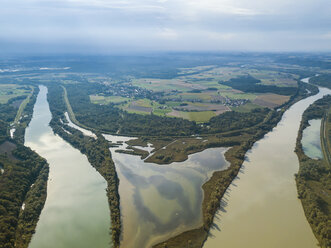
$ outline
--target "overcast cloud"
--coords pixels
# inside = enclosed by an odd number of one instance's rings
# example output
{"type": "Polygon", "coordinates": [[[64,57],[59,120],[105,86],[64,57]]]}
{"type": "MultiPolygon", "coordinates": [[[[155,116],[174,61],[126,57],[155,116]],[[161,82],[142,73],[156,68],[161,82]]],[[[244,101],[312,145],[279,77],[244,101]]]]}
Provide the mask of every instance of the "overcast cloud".
{"type": "Polygon", "coordinates": [[[331,0],[174,0],[42,0],[1,0],[0,5],[0,52],[7,52],[37,51],[42,52],[62,52],[111,53],[127,51],[189,50],[200,51],[210,50],[227,51],[331,51],[331,0]]]}

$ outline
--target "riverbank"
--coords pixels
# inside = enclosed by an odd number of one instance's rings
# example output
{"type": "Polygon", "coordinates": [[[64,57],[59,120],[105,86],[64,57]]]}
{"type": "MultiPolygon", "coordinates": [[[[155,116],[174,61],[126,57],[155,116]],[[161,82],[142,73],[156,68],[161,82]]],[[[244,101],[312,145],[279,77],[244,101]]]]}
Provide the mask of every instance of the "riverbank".
{"type": "Polygon", "coordinates": [[[298,191],[298,196],[301,200],[306,217],[321,247],[331,247],[331,228],[328,221],[331,219],[331,201],[330,197],[331,193],[331,181],[330,179],[331,167],[328,161],[328,157],[325,157],[328,153],[326,151],[330,152],[325,144],[329,138],[329,132],[324,132],[325,128],[327,131],[331,125],[331,119],[328,113],[331,106],[331,96],[327,96],[313,103],[303,114],[297,139],[295,151],[299,160],[299,171],[296,176],[296,180],[298,191]],[[324,152],[324,159],[313,159],[309,157],[304,153],[301,141],[303,136],[303,132],[309,125],[309,120],[323,118],[322,124],[324,128],[321,130],[321,134],[322,145],[324,152]]]}
{"type": "Polygon", "coordinates": [[[47,192],[47,184],[49,168],[47,161],[35,152],[23,145],[24,141],[25,128],[30,122],[33,112],[33,107],[37,96],[38,88],[34,88],[33,92],[23,102],[18,109],[11,107],[11,101],[6,104],[0,104],[0,163],[2,171],[0,178],[0,247],[20,247],[24,248],[28,246],[33,235],[41,212],[45,203],[47,192]],[[12,140],[9,133],[10,123],[15,122],[15,115],[17,121],[15,124],[16,130],[14,138],[12,140]]]}

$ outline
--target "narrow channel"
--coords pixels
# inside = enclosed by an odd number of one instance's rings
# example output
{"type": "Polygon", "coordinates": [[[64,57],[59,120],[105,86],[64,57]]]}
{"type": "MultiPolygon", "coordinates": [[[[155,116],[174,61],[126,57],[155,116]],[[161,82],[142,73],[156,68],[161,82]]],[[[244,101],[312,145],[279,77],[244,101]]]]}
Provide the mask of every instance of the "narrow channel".
{"type": "Polygon", "coordinates": [[[46,202],[37,225],[36,232],[33,236],[29,247],[34,248],[92,248],[99,248],[112,247],[110,236],[110,216],[106,192],[106,182],[102,176],[90,165],[86,157],[58,136],[54,134],[49,124],[51,116],[47,99],[47,88],[43,86],[39,86],[40,90],[34,107],[33,118],[26,131],[25,140],[25,145],[34,150],[48,161],[50,168],[50,172],[48,181],[47,196],[46,202]]]}
{"type": "Polygon", "coordinates": [[[240,173],[227,190],[224,198],[221,202],[221,207],[214,220],[214,226],[204,246],[205,248],[226,247],[237,248],[241,247],[252,248],[291,248],[295,247],[306,248],[317,247],[318,243],[307,221],[300,201],[297,197],[297,190],[294,175],[298,171],[299,165],[298,159],[294,151],[297,135],[303,112],[310,104],[326,95],[331,94],[331,90],[324,88],[319,88],[319,93],[298,102],[285,112],[282,119],[275,128],[262,139],[255,143],[253,147],[246,155],[246,159],[240,173]]]}

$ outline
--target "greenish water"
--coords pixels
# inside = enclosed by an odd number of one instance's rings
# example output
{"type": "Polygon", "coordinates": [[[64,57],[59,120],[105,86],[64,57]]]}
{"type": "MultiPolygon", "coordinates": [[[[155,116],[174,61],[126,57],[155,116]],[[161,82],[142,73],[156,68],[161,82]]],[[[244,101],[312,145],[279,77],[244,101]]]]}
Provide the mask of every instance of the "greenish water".
{"type": "MultiPolygon", "coordinates": [[[[224,158],[224,152],[228,149],[224,148],[211,148],[195,154],[190,155],[186,161],[178,163],[173,163],[169,165],[161,165],[150,163],[146,163],[137,156],[114,152],[117,148],[111,148],[112,156],[115,163],[118,175],[120,180],[119,189],[123,230],[121,243],[121,247],[130,248],[135,248],[150,247],[154,244],[161,242],[182,232],[202,225],[202,215],[201,208],[203,196],[202,186],[211,176],[214,171],[226,169],[229,165],[224,158]]],[[[118,141],[126,141],[132,138],[107,135],[103,135],[114,143],[118,141]]],[[[150,151],[150,147],[146,149],[150,151]]]]}
{"type": "Polygon", "coordinates": [[[51,115],[46,97],[47,91],[46,87],[40,85],[40,91],[35,106],[32,120],[26,131],[25,141],[25,145],[34,150],[48,161],[50,168],[46,202],[37,225],[36,232],[33,236],[29,247],[34,248],[99,248],[112,247],[109,231],[110,225],[110,215],[106,193],[106,182],[103,178],[89,163],[86,157],[58,136],[54,134],[52,130],[48,125],[51,119],[51,115]]]}
{"type": "Polygon", "coordinates": [[[320,132],[321,124],[321,119],[315,119],[309,121],[310,126],[306,127],[303,131],[302,142],[303,149],[305,154],[311,158],[314,159],[323,159],[323,156],[321,148],[320,132]]]}
{"type": "Polygon", "coordinates": [[[214,220],[214,225],[204,246],[206,248],[224,247],[229,248],[298,248],[316,248],[318,243],[305,217],[301,203],[297,196],[297,190],[294,175],[299,169],[298,159],[294,151],[298,130],[303,112],[310,104],[326,95],[331,94],[331,90],[319,87],[320,91],[317,95],[309,97],[298,102],[285,112],[282,119],[275,128],[262,139],[255,143],[252,149],[247,152],[245,161],[240,173],[228,189],[225,196],[222,200],[220,208],[214,220]]]}

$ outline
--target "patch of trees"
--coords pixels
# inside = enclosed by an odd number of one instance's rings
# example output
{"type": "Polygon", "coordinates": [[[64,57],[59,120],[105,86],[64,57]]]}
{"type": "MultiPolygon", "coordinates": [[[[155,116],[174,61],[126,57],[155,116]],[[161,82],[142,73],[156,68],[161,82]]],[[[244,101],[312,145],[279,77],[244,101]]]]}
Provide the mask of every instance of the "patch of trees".
{"type": "Polygon", "coordinates": [[[331,89],[331,74],[322,74],[311,78],[310,81],[310,83],[314,84],[331,89]]]}
{"type": "Polygon", "coordinates": [[[36,224],[44,204],[46,197],[46,190],[48,175],[48,166],[46,161],[33,151],[19,143],[15,143],[17,148],[12,153],[18,160],[13,160],[4,155],[0,156],[0,160],[5,166],[5,171],[0,177],[0,243],[1,247],[13,247],[15,243],[17,247],[27,247],[32,235],[34,232],[36,224]],[[20,211],[24,201],[25,207],[24,211],[20,211]],[[31,189],[31,184],[36,184],[32,187],[31,189]]]}
{"type": "Polygon", "coordinates": [[[192,93],[200,93],[203,91],[198,89],[194,89],[187,92],[192,93]]]}
{"type": "Polygon", "coordinates": [[[17,109],[12,106],[11,105],[7,103],[8,104],[0,104],[0,120],[7,123],[10,123],[14,121],[16,115],[17,109]]]}
{"type": "Polygon", "coordinates": [[[262,82],[261,81],[249,75],[245,75],[247,76],[242,76],[235,78],[233,78],[227,81],[221,81],[218,83],[229,86],[233,88],[244,92],[263,93],[273,93],[283,95],[292,95],[296,93],[297,89],[296,87],[279,87],[272,85],[265,85],[259,84],[262,82]]]}
{"type": "Polygon", "coordinates": [[[255,109],[248,113],[243,113],[231,111],[232,112],[225,112],[224,114],[217,116],[211,118],[209,122],[210,130],[209,128],[209,133],[218,133],[241,129],[251,127],[258,124],[262,122],[267,115],[267,114],[272,111],[266,108],[262,109],[257,108],[259,109],[255,109]]]}

